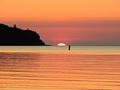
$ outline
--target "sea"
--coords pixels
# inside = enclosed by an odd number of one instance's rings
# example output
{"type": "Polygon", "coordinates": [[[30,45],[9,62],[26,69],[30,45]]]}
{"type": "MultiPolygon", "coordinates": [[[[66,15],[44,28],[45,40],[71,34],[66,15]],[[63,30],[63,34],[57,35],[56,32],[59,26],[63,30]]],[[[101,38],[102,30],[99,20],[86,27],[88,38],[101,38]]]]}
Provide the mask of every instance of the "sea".
{"type": "Polygon", "coordinates": [[[0,46],[0,90],[120,90],[120,46],[71,46],[71,50],[69,51],[67,45],[66,47],[50,46],[0,46]]]}

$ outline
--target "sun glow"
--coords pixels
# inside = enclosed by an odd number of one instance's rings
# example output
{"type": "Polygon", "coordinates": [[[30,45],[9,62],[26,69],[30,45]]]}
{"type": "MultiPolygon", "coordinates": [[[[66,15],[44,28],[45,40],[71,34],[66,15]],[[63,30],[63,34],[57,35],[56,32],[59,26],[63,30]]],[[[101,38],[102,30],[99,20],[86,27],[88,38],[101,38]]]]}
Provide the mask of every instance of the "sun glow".
{"type": "Polygon", "coordinates": [[[57,46],[66,46],[66,44],[64,43],[61,43],[57,44],[57,46]]]}

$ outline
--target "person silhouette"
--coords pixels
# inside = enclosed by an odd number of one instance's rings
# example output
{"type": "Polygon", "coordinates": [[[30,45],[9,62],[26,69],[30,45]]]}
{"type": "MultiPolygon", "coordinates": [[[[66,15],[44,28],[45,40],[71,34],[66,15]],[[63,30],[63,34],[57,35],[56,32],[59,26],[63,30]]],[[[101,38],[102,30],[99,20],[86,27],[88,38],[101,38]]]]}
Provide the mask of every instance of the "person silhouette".
{"type": "Polygon", "coordinates": [[[68,50],[70,51],[71,50],[71,46],[69,44],[68,50]]]}

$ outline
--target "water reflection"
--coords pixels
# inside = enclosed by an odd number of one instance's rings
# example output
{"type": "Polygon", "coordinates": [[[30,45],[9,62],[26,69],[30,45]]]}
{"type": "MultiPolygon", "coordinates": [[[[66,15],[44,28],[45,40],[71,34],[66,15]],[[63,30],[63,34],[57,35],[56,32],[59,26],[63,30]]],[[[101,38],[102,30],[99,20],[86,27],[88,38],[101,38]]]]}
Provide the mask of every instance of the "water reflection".
{"type": "Polygon", "coordinates": [[[69,55],[71,56],[63,54],[65,55],[60,54],[56,55],[42,54],[36,53],[38,54],[28,53],[0,53],[0,90],[119,90],[120,88],[120,56],[118,55],[69,55]]]}

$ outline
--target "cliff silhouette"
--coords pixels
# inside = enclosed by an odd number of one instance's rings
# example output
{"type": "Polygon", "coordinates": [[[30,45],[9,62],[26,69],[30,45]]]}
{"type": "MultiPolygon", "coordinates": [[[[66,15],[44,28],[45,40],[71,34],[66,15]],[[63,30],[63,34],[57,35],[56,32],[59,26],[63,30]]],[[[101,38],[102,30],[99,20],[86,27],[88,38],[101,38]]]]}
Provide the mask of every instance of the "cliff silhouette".
{"type": "Polygon", "coordinates": [[[14,27],[10,27],[4,24],[0,24],[0,46],[4,45],[5,46],[10,46],[8,45],[13,46],[28,46],[26,45],[31,46],[44,46],[45,44],[40,38],[39,34],[38,34],[35,32],[31,30],[23,30],[19,28],[15,27],[17,26],[15,24],[14,27]]]}

